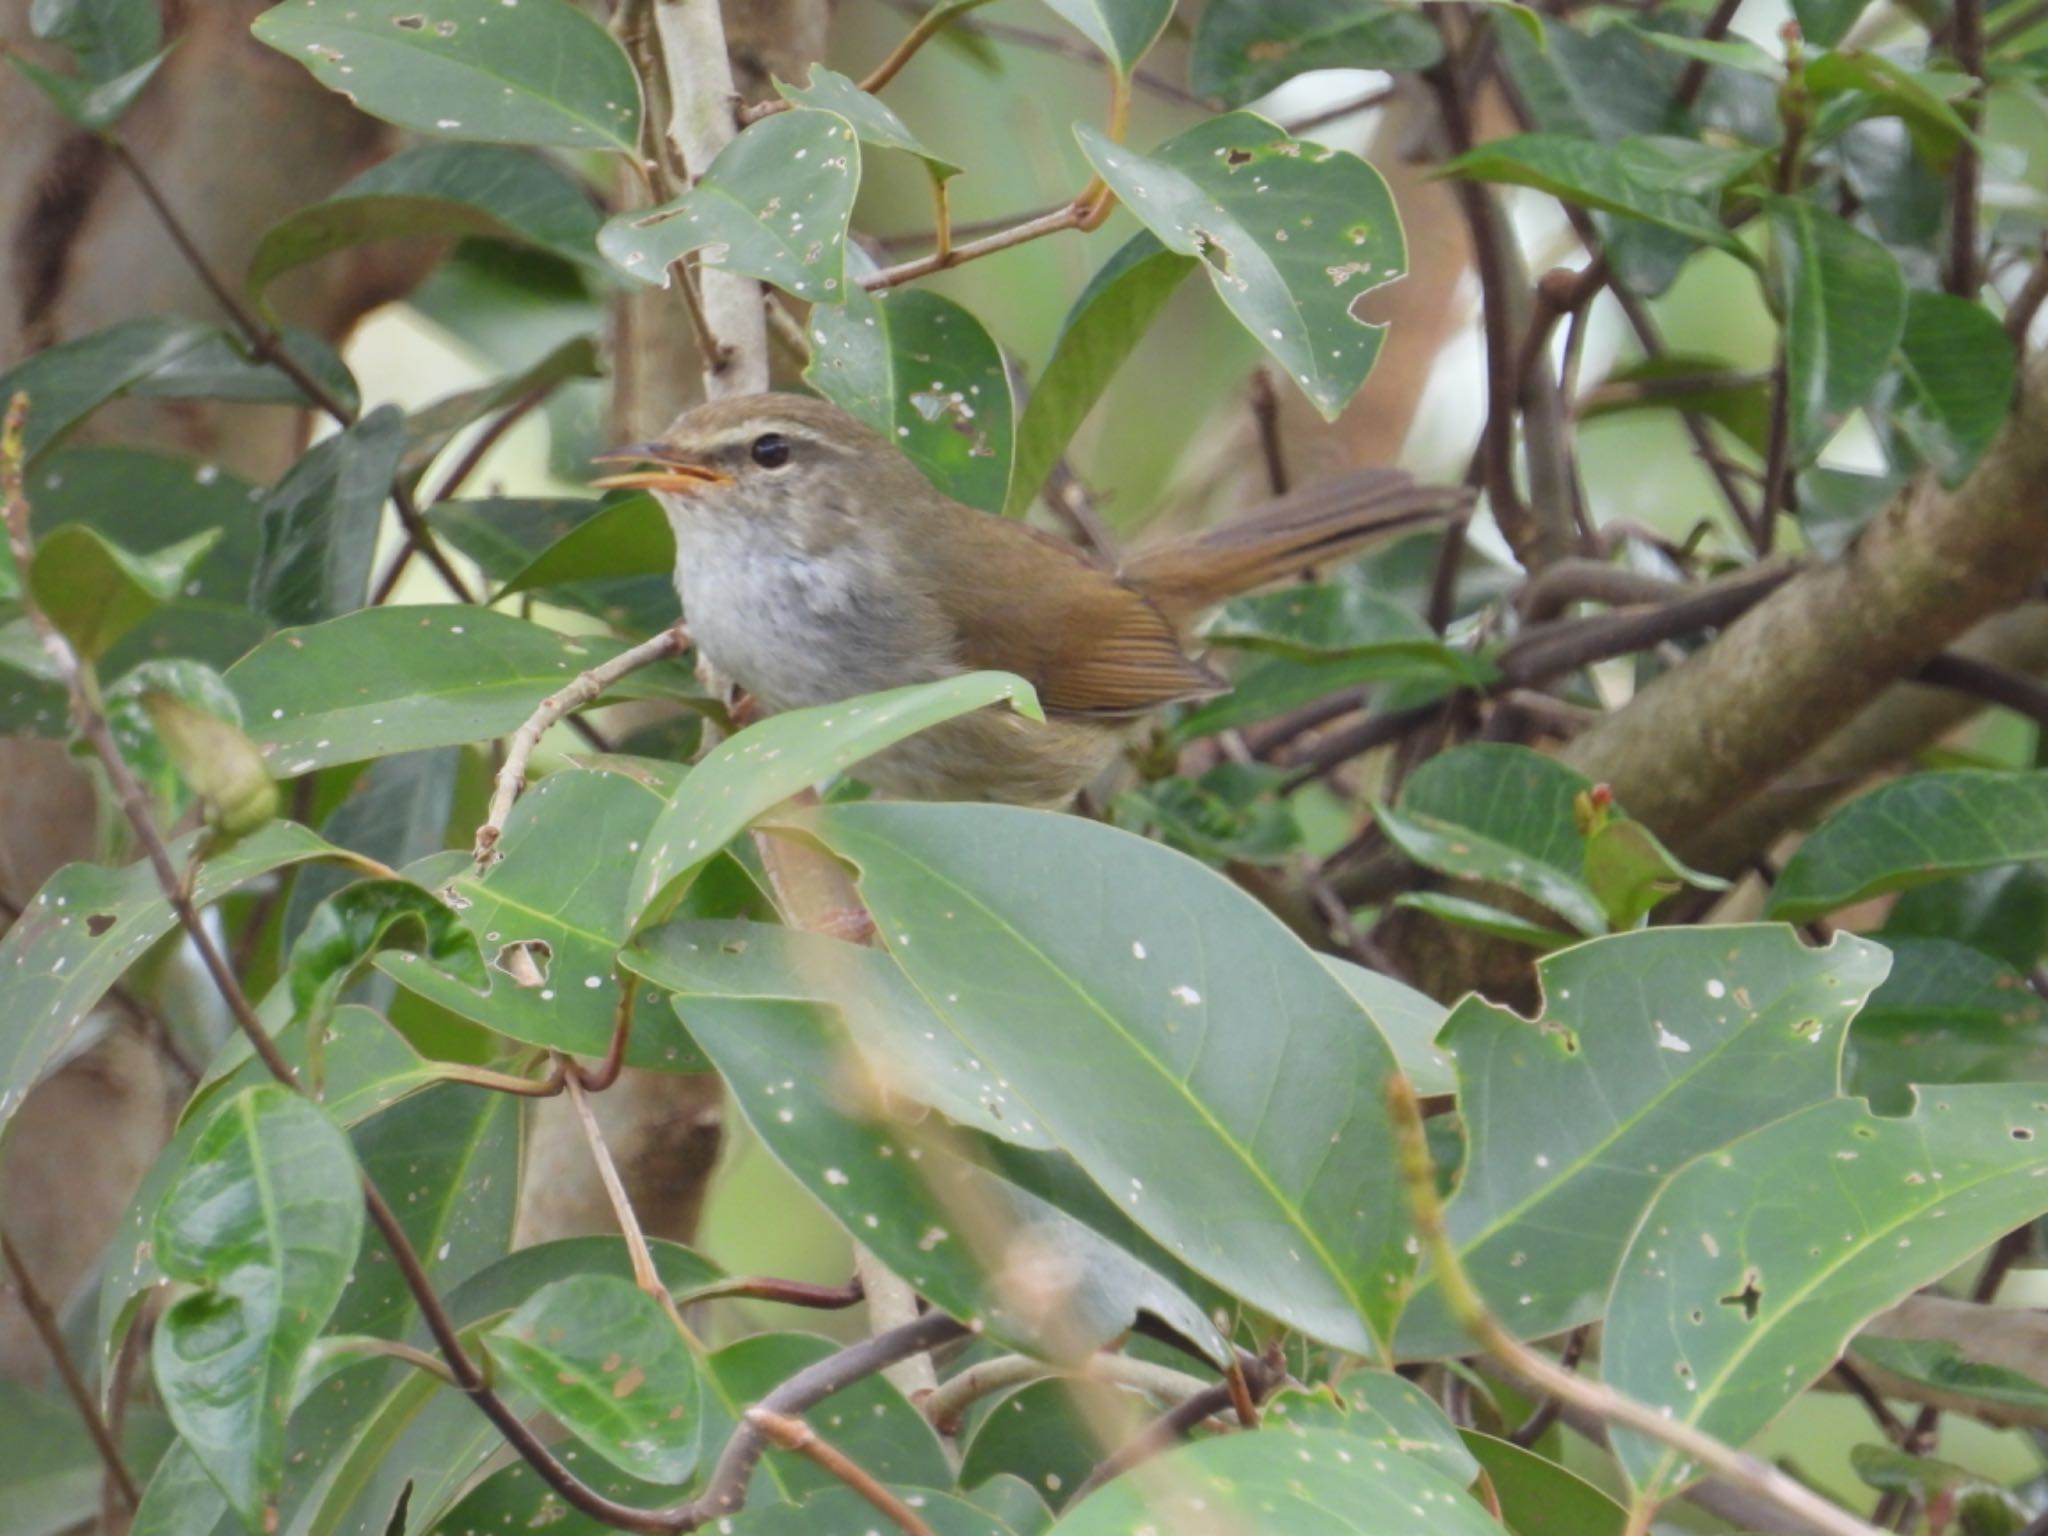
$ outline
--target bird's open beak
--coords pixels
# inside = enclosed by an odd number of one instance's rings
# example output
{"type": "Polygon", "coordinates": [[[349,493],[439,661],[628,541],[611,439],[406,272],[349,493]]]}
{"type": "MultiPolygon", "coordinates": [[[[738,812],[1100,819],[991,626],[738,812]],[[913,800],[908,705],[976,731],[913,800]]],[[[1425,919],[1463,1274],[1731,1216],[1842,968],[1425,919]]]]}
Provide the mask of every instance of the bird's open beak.
{"type": "Polygon", "coordinates": [[[595,455],[595,461],[651,464],[657,467],[597,477],[590,484],[601,489],[644,489],[685,495],[698,493],[708,487],[733,484],[733,477],[723,472],[692,462],[668,444],[651,442],[624,446],[595,455]]]}

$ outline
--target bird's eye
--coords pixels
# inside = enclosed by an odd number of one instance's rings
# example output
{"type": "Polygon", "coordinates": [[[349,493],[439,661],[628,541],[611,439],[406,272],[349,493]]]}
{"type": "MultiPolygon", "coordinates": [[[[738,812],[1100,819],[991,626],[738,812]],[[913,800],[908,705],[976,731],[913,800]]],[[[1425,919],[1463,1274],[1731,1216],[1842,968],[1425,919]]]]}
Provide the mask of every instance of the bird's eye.
{"type": "Polygon", "coordinates": [[[784,466],[790,459],[792,450],[789,440],[779,433],[769,432],[755,439],[751,446],[751,456],[756,464],[764,468],[773,469],[784,466]]]}

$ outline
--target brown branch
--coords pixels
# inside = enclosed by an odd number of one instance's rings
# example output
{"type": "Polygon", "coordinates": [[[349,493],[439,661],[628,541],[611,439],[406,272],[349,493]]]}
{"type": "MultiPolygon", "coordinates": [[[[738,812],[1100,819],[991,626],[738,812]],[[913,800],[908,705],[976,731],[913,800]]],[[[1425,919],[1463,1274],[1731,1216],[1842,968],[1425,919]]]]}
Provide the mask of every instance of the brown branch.
{"type": "Polygon", "coordinates": [[[678,1305],[689,1306],[705,1301],[729,1299],[754,1300],[816,1310],[842,1310],[858,1304],[864,1299],[864,1291],[858,1276],[841,1286],[829,1286],[777,1277],[754,1276],[722,1280],[687,1292],[677,1297],[678,1305]]]}
{"type": "Polygon", "coordinates": [[[746,1411],[745,1422],[780,1448],[803,1455],[852,1490],[909,1536],[935,1536],[931,1528],[903,1501],[850,1458],[824,1440],[802,1419],[774,1413],[758,1407],[746,1411]]]}
{"type": "Polygon", "coordinates": [[[1263,365],[1252,371],[1249,393],[1249,404],[1265,469],[1268,493],[1275,497],[1284,496],[1291,486],[1280,425],[1280,403],[1271,372],[1263,365]]]}
{"type": "MultiPolygon", "coordinates": [[[[978,19],[958,22],[958,30],[998,41],[1008,42],[1085,64],[1100,65],[1102,54],[1085,42],[1012,24],[978,19]]],[[[1131,78],[1133,84],[1163,99],[1209,111],[1211,104],[1164,76],[1144,68],[1133,70],[1131,78]]],[[[890,8],[915,15],[927,10],[926,0],[881,0],[890,8]]]]}
{"type": "Polygon", "coordinates": [[[859,82],[861,90],[878,93],[895,77],[925,43],[939,32],[988,0],[963,0],[960,4],[949,6],[935,6],[922,17],[891,53],[859,82]]]}
{"type": "MultiPolygon", "coordinates": [[[[1696,101],[1705,85],[1711,65],[1704,57],[1689,60],[1673,93],[1679,106],[1689,107],[1696,101]]],[[[1717,5],[1702,27],[1699,40],[1710,42],[1724,38],[1742,5],[1742,0],[1718,0],[1717,5]]]]}
{"type": "Polygon", "coordinates": [[[1566,608],[1585,600],[1615,607],[1668,602],[1690,590],[1684,583],[1594,559],[1575,557],[1556,562],[1530,578],[1515,595],[1514,603],[1525,624],[1536,625],[1555,618],[1566,608]]]}
{"type": "Polygon", "coordinates": [[[1913,681],[1933,687],[1947,688],[2012,710],[2048,729],[2048,686],[2021,672],[1953,651],[1934,656],[1914,674],[1913,681]]]}
{"type": "Polygon", "coordinates": [[[1914,1430],[1899,1419],[1868,1379],[1846,1357],[1835,1362],[1832,1373],[1841,1386],[1862,1403],[1874,1422],[1890,1443],[1903,1448],[1912,1444],[1916,1437],[1914,1430]]]}
{"type": "Polygon", "coordinates": [[[1062,231],[1089,227],[1088,220],[1095,216],[1095,208],[1086,195],[1053,210],[1004,227],[991,234],[884,269],[859,279],[860,286],[870,292],[882,290],[1062,231]]]}
{"type": "MultiPolygon", "coordinates": [[[[1950,247],[1945,278],[1949,293],[1974,300],[1983,279],[1978,244],[1979,231],[1980,161],[1974,143],[1966,136],[1958,145],[1951,171],[1950,218],[1950,247]]],[[[1986,89],[1983,0],[1955,0],[1951,10],[1951,43],[1956,62],[1974,83],[1963,105],[1963,117],[1973,130],[1981,123],[1986,89]]]]}
{"type": "Polygon", "coordinates": [[[2023,284],[2007,311],[2005,325],[2008,336],[2018,348],[2024,348],[2034,320],[2043,302],[2048,300],[2048,239],[2044,239],[2042,249],[2023,284]]]}
{"type": "MultiPolygon", "coordinates": [[[[1526,1419],[1508,1435],[1510,1442],[1525,1449],[1533,1447],[1557,1420],[1563,1406],[1562,1399],[1552,1394],[1544,1397],[1526,1419]]],[[[1591,1330],[1589,1324],[1571,1330],[1559,1355],[1559,1365],[1566,1370],[1576,1370],[1583,1355],[1591,1330]]]]}
{"type": "MultiPolygon", "coordinates": [[[[1185,1440],[1196,1427],[1220,1412],[1234,1409],[1240,1390],[1227,1380],[1192,1395],[1170,1408],[1093,1468],[1071,1497],[1066,1507],[1072,1509],[1093,1492],[1139,1464],[1185,1440]]],[[[1286,1380],[1285,1371],[1257,1357],[1240,1357],[1244,1392],[1255,1403],[1264,1400],[1286,1380]]]]}
{"type": "Polygon", "coordinates": [[[129,1512],[140,1504],[140,1490],[126,1466],[117,1439],[81,1375],[64,1338],[62,1324],[36,1284],[10,1238],[0,1230],[0,1254],[23,1309],[94,1444],[107,1475],[129,1512]]]}

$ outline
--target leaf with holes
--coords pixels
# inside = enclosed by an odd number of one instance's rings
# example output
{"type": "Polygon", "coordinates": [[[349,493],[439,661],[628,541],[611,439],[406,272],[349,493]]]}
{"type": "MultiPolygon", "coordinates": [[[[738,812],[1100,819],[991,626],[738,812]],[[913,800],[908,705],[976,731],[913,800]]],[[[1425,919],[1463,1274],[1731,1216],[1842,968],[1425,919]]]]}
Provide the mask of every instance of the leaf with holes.
{"type": "Polygon", "coordinates": [[[300,208],[266,230],[251,257],[245,283],[252,295],[261,295],[280,274],[340,250],[387,238],[482,237],[530,246],[584,266],[599,265],[594,242],[601,221],[583,187],[552,160],[517,148],[487,144],[428,143],[414,146],[378,163],[322,200],[300,208]]]}
{"type": "Polygon", "coordinates": [[[829,399],[890,438],[940,490],[959,501],[994,513],[1003,509],[1011,475],[1014,429],[1011,386],[1001,351],[978,319],[956,301],[920,288],[872,296],[856,288],[841,305],[814,307],[809,322],[815,349],[804,380],[829,399]]]}
{"type": "MultiPolygon", "coordinates": [[[[1825,949],[1808,949],[1783,925],[1644,930],[1585,943],[1538,961],[1543,1009],[1534,1022],[1474,996],[1457,1006],[1437,1040],[1459,1065],[1460,1108],[1470,1139],[1459,1186],[1446,1210],[1447,1228],[1474,1283],[1506,1326],[1522,1337],[1542,1337],[1594,1319],[1641,1213],[1670,1172],[1697,1155],[1839,1092],[1839,1064],[1848,1022],[1885,975],[1890,957],[1874,944],[1841,934],[1825,949]]],[[[1397,1335],[1402,1356],[1455,1354],[1470,1344],[1426,1272],[1397,1335]]]]}
{"type": "Polygon", "coordinates": [[[1016,462],[1004,510],[1007,515],[1022,516],[1073,436],[1111,380],[1194,267],[1194,258],[1165,249],[1150,232],[1141,231],[1122,246],[1093,276],[1066,316],[1050,357],[1029,396],[1017,432],[1016,462]]]}
{"type": "Polygon", "coordinates": [[[1771,197],[1764,200],[1771,233],[1771,270],[1775,271],[1784,327],[1784,346],[1794,445],[1802,463],[1817,454],[1848,414],[1867,403],[1890,363],[1902,336],[1907,310],[1907,285],[1896,258],[1878,241],[1802,198],[1771,197]]]}
{"type": "MultiPolygon", "coordinates": [[[[69,865],[55,873],[0,940],[0,974],[7,975],[10,1024],[0,1056],[0,1127],[17,1111],[25,1095],[61,1053],[86,1014],[139,958],[177,922],[148,862],[117,870],[84,864],[69,865]]],[[[300,825],[275,821],[201,863],[192,894],[193,905],[202,909],[248,882],[282,867],[322,857],[351,858],[300,825]]],[[[173,864],[182,871],[191,864],[199,834],[191,834],[171,844],[173,864]]]]}
{"type": "Polygon", "coordinates": [[[645,283],[667,286],[671,264],[695,251],[701,265],[763,279],[801,299],[835,304],[846,296],[846,237],[861,170],[860,148],[853,125],[834,113],[798,108],[757,120],[729,142],[686,194],[656,208],[617,215],[604,225],[597,240],[600,252],[622,272],[645,283]]]}
{"type": "Polygon", "coordinates": [[[1341,1430],[1275,1428],[1203,1439],[1147,1462],[1139,1472],[1114,1479],[1059,1520],[1048,1536],[1124,1536],[1147,1529],[1184,1530],[1190,1501],[1199,1500],[1204,1520],[1220,1531],[1316,1532],[1318,1536],[1500,1536],[1501,1528],[1473,1497],[1419,1456],[1361,1454],[1359,1442],[1341,1430]]]}
{"type": "Polygon", "coordinates": [[[1406,71],[1426,69],[1443,57],[1442,41],[1435,26],[1420,12],[1374,0],[1210,0],[1197,19],[1189,66],[1190,85],[1196,93],[1231,107],[1241,106],[1306,71],[1337,68],[1406,71]]]}
{"type": "Polygon", "coordinates": [[[305,66],[322,84],[345,95],[361,110],[417,131],[458,138],[637,154],[641,109],[638,81],[625,54],[600,22],[563,0],[289,0],[259,15],[251,29],[256,38],[305,66]]]}
{"type": "Polygon", "coordinates": [[[1771,893],[1766,914],[1788,921],[1803,921],[1876,896],[1995,866],[2048,858],[2048,772],[1957,769],[1909,775],[1857,797],[1828,818],[1797,848],[1771,893]]]}
{"type": "Polygon", "coordinates": [[[1129,75],[1165,28],[1174,10],[1173,0],[1047,0],[1047,4],[1099,48],[1121,75],[1129,75]]]}
{"type": "Polygon", "coordinates": [[[480,989],[489,984],[474,935],[460,923],[456,913],[427,890],[404,879],[386,878],[361,881],[336,893],[315,910],[290,955],[285,977],[295,1017],[323,1024],[341,993],[386,947],[402,947],[427,965],[480,989]]]}
{"type": "Polygon", "coordinates": [[[862,89],[848,77],[814,62],[809,67],[808,83],[801,88],[781,81],[774,82],[779,95],[794,106],[834,113],[851,124],[862,143],[909,153],[922,161],[935,179],[944,181],[959,172],[960,167],[933,154],[910,131],[894,111],[877,96],[862,89]]]}
{"type": "Polygon", "coordinates": [[[191,1161],[166,1196],[154,1226],[158,1260],[169,1275],[202,1288],[172,1304],[156,1332],[152,1355],[156,1384],[180,1433],[250,1529],[273,1529],[275,1492],[283,1471],[286,1415],[303,1355],[342,1296],[364,1220],[359,1174],[345,1137],[321,1108],[280,1085],[247,1089],[223,1106],[194,1145],[191,1161]]]}
{"type": "Polygon", "coordinates": [[[1203,259],[1211,284],[1243,325],[1291,375],[1323,416],[1332,419],[1360,388],[1377,357],[1386,327],[1362,319],[1358,306],[1366,294],[1405,273],[1406,246],[1391,194],[1376,170],[1355,156],[1294,138],[1258,116],[1238,111],[1200,124],[1143,157],[1113,142],[1085,123],[1076,132],[1091,163],[1128,209],[1169,249],[1203,259]]]}
{"type": "MultiPolygon", "coordinates": [[[[1875,1118],[1859,1100],[1836,1099],[1775,1122],[1692,1162],[1675,1175],[1647,1210],[1620,1270],[1605,1316],[1604,1374],[1611,1385],[1692,1428],[1741,1446],[1832,1365],[1864,1322],[1967,1261],[1996,1238],[2048,1212],[2047,1104],[2040,1084],[1929,1087],[1910,1118],[1875,1118]]],[[[1668,1498],[1699,1474],[1677,1451],[1619,1428],[1613,1434],[1615,1453],[1643,1498],[1668,1498]]]]}
{"type": "Polygon", "coordinates": [[[1000,806],[868,803],[826,807],[791,819],[857,868],[860,890],[886,947],[932,1007],[1128,1216],[1183,1264],[1315,1337],[1362,1354],[1380,1351],[1413,1264],[1399,1189],[1381,1175],[1395,1153],[1381,1094],[1398,1063],[1361,1005],[1283,925],[1227,880],[1181,854],[1093,822],[1000,806]],[[1213,947],[1215,933],[1234,936],[1227,964],[1213,947]]]}
{"type": "MultiPolygon", "coordinates": [[[[432,747],[466,744],[515,731],[547,696],[625,647],[606,638],[567,635],[506,615],[459,604],[372,608],[275,635],[228,671],[227,679],[240,699],[247,728],[280,779],[328,766],[432,747]]],[[[693,695],[696,690],[688,669],[670,664],[635,671],[607,694],[607,698],[693,695]]]]}
{"type": "Polygon", "coordinates": [[[262,543],[252,581],[251,605],[279,624],[307,624],[359,610],[367,603],[378,528],[403,447],[403,414],[394,406],[384,406],[308,450],[265,496],[261,507],[262,543]]]}
{"type": "Polygon", "coordinates": [[[621,1469],[660,1485],[686,1482],[695,1467],[703,1424],[700,1369],[660,1304],[628,1280],[597,1274],[562,1279],[545,1287],[485,1336],[489,1350],[508,1375],[597,1453],[621,1469]]]}
{"type": "Polygon", "coordinates": [[[724,741],[701,761],[650,830],[633,876],[628,912],[636,929],[666,917],[704,865],[760,816],[796,794],[925,729],[974,710],[1000,704],[1034,720],[1043,718],[1031,685],[1010,674],[984,670],[773,716],[724,741]]]}

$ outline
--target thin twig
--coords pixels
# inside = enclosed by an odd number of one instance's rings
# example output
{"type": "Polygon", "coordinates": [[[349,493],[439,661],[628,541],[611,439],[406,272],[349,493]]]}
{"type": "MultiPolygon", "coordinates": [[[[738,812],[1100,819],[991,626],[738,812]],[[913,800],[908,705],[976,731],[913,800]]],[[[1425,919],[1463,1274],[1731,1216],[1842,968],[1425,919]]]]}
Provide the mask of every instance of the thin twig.
{"type": "MultiPolygon", "coordinates": [[[[1544,1398],[1523,1422],[1507,1436],[1512,1443],[1526,1449],[1534,1446],[1556,1421],[1562,1408],[1562,1400],[1553,1394],[1544,1398]]],[[[1575,1371],[1584,1352],[1590,1332],[1590,1324],[1573,1329],[1567,1337],[1557,1363],[1565,1369],[1575,1371]]]]}
{"type": "Polygon", "coordinates": [[[1103,1352],[1090,1356],[1078,1369],[1069,1371],[1035,1357],[1013,1354],[975,1363],[942,1383],[920,1406],[939,1434],[950,1436],[958,1432],[972,1403],[1014,1386],[1055,1377],[1106,1383],[1145,1393],[1173,1404],[1210,1391],[1217,1383],[1122,1353],[1103,1352]]]}
{"type": "Polygon", "coordinates": [[[2006,314],[2005,325],[2008,336],[2017,347],[2024,347],[2034,320],[2044,301],[2048,301],[2048,238],[2044,238],[2042,248],[2020,290],[2015,296],[2006,314]]]}
{"type": "Polygon", "coordinates": [[[891,288],[938,271],[963,264],[1054,233],[1086,227],[1095,210],[1084,200],[1076,199],[1045,214],[1033,216],[981,238],[955,245],[945,253],[934,252],[859,278],[860,286],[871,292],[891,288]]]}
{"type": "MultiPolygon", "coordinates": [[[[1951,171],[1950,212],[1950,246],[1946,277],[1948,292],[1967,299],[1974,299],[1983,278],[1977,240],[1979,235],[1980,160],[1973,141],[1966,135],[1957,146],[1951,171]]],[[[1960,104],[1965,121],[1973,131],[1981,122],[1986,89],[1983,0],[1955,0],[1951,8],[1952,47],[1957,65],[1973,80],[1969,94],[1960,104]]]]}
{"type": "MultiPolygon", "coordinates": [[[[959,22],[958,30],[998,41],[1010,42],[1085,64],[1100,65],[1102,55],[1090,45],[1082,41],[1007,23],[976,19],[959,22]]],[[[1164,99],[1208,111],[1211,104],[1164,76],[1143,67],[1132,73],[1132,84],[1164,99]]],[[[909,14],[920,14],[926,10],[925,0],[881,0],[891,8],[909,14]]]]}
{"type": "Polygon", "coordinates": [[[2048,686],[2021,672],[1954,651],[1941,653],[1924,664],[1912,678],[1915,683],[1949,689],[2013,710],[2048,729],[2048,686]]]}
{"type": "Polygon", "coordinates": [[[685,1307],[708,1301],[731,1299],[760,1301],[816,1310],[842,1310],[858,1304],[864,1299],[864,1291],[858,1276],[839,1286],[829,1286],[777,1277],[755,1276],[723,1280],[677,1295],[677,1304],[685,1307]]]}
{"type": "MultiPolygon", "coordinates": [[[[1697,99],[1707,81],[1710,63],[1705,57],[1691,59],[1681,75],[1674,93],[1675,100],[1682,107],[1690,107],[1697,99]]],[[[1726,35],[1742,4],[1742,0],[1718,0],[1717,5],[1702,27],[1699,40],[1709,42],[1717,41],[1726,35]]]]}
{"type": "Polygon", "coordinates": [[[1291,486],[1280,429],[1280,403],[1272,375],[1265,366],[1253,370],[1250,383],[1249,402],[1264,465],[1269,494],[1276,497],[1285,495],[1291,486]]]}
{"type": "Polygon", "coordinates": [[[881,91],[915,55],[922,46],[939,32],[989,0],[963,0],[959,4],[948,6],[935,6],[923,16],[890,54],[860,81],[860,89],[871,93],[881,91]]]}
{"type": "Polygon", "coordinates": [[[4,1232],[0,1232],[0,1254],[26,1315],[91,1438],[107,1474],[130,1512],[140,1504],[140,1491],[121,1454],[119,1444],[82,1377],[66,1343],[61,1322],[35,1283],[11,1239],[4,1232]]]}
{"type": "Polygon", "coordinates": [[[698,1345],[693,1331],[688,1327],[672,1294],[662,1281],[643,1230],[578,1075],[571,1062],[565,1074],[565,1087],[626,1245],[636,1285],[660,1305],[682,1338],[694,1350],[698,1345]]]}
{"type": "Polygon", "coordinates": [[[1892,1410],[1873,1386],[1846,1357],[1835,1362],[1833,1373],[1838,1381],[1863,1404],[1880,1430],[1894,1446],[1906,1447],[1913,1438],[1913,1432],[1892,1410]]]}
{"type": "MultiPolygon", "coordinates": [[[[1209,1387],[1177,1403],[1093,1468],[1073,1494],[1067,1507],[1072,1509],[1094,1491],[1134,1467],[1185,1439],[1195,1428],[1214,1415],[1232,1409],[1237,1395],[1229,1381],[1209,1387]]],[[[1255,1402],[1262,1401],[1286,1380],[1284,1371],[1254,1356],[1244,1359],[1245,1389],[1255,1402]]]]}
{"type": "Polygon", "coordinates": [[[908,1505],[849,1457],[821,1438],[804,1420],[756,1407],[747,1411],[745,1421],[781,1449],[803,1455],[852,1490],[909,1536],[935,1536],[931,1528],[908,1505]]]}
{"type": "Polygon", "coordinates": [[[1813,1524],[1825,1536],[1878,1536],[1878,1531],[1775,1467],[1597,1381],[1579,1375],[1515,1338],[1492,1314],[1464,1271],[1462,1260],[1445,1227],[1436,1174],[1418,1101],[1406,1078],[1397,1073],[1389,1080],[1387,1097],[1398,1133],[1401,1171],[1417,1233],[1451,1313],[1489,1355],[1548,1394],[1674,1449],[1695,1465],[1813,1524]]]}
{"type": "Polygon", "coordinates": [[[485,821],[478,827],[473,844],[473,859],[478,870],[491,864],[506,818],[523,788],[529,760],[546,732],[570,713],[596,700],[604,691],[632,671],[687,652],[690,642],[686,629],[679,623],[581,674],[544,700],[508,740],[504,764],[498,771],[485,821]]]}

